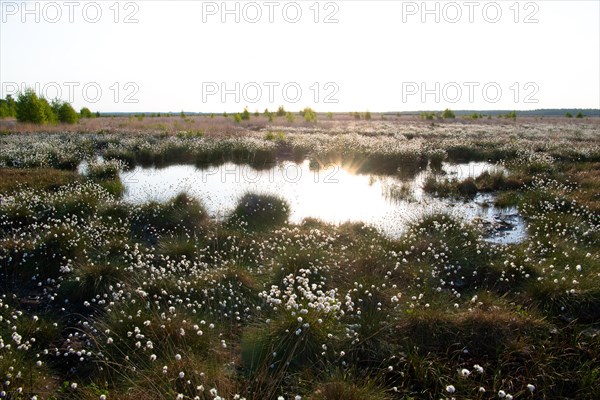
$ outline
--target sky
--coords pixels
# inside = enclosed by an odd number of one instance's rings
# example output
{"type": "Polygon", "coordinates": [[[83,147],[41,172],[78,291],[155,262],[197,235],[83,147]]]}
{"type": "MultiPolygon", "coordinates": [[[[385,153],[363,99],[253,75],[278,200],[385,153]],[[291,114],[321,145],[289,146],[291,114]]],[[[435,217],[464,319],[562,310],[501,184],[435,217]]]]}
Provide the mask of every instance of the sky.
{"type": "Polygon", "coordinates": [[[31,86],[42,96],[70,101],[77,109],[85,106],[99,112],[213,112],[274,109],[281,105],[290,111],[311,107],[318,111],[404,111],[458,109],[492,110],[497,109],[600,108],[600,0],[582,1],[294,1],[12,1],[0,0],[0,98],[31,86]]]}

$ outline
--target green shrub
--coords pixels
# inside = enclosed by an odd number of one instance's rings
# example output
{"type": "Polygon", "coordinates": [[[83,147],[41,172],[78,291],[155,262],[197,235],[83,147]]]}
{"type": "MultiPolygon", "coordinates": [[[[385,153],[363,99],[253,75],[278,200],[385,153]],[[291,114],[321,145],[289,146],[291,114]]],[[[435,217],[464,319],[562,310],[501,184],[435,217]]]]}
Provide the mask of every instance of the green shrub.
{"type": "Polygon", "coordinates": [[[80,111],[80,117],[83,118],[95,118],[96,116],[96,115],[92,113],[90,109],[86,107],[83,107],[80,111]]]}
{"type": "Polygon", "coordinates": [[[14,99],[13,99],[11,95],[7,95],[5,100],[0,99],[0,119],[10,117],[16,117],[16,103],[14,99]]]}
{"type": "Polygon", "coordinates": [[[444,110],[441,115],[443,119],[454,119],[455,117],[455,115],[453,111],[447,108],[447,109],[444,110]]]}
{"type": "Polygon", "coordinates": [[[54,108],[53,104],[51,104],[44,98],[40,98],[40,102],[46,119],[46,122],[52,124],[56,124],[58,121],[58,107],[54,108]]]}
{"type": "Polygon", "coordinates": [[[39,124],[43,124],[48,122],[48,117],[46,108],[33,89],[29,88],[18,95],[16,105],[16,117],[19,122],[29,122],[39,124]]]}
{"type": "Polygon", "coordinates": [[[241,114],[241,119],[244,120],[249,120],[251,116],[250,112],[248,110],[246,106],[241,114]]]}
{"type": "Polygon", "coordinates": [[[63,123],[74,124],[78,122],[79,116],[73,108],[67,101],[61,104],[58,110],[58,120],[63,123]]]}
{"type": "Polygon", "coordinates": [[[308,107],[303,110],[303,114],[305,121],[310,122],[316,122],[317,118],[317,116],[316,112],[309,107],[308,107]]]}

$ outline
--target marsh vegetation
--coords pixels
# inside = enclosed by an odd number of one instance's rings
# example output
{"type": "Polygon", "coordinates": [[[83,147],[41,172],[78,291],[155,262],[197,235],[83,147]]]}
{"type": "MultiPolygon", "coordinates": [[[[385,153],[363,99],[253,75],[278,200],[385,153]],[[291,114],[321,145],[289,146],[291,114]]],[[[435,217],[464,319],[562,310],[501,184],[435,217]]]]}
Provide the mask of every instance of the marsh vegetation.
{"type": "Polygon", "coordinates": [[[235,123],[231,117],[176,118],[181,126],[155,127],[156,122],[94,118],[60,132],[21,124],[0,138],[0,393],[5,398],[114,399],[417,399],[457,398],[592,399],[600,392],[600,157],[599,123],[596,119],[471,121],[455,119],[433,123],[427,120],[328,118],[288,121],[284,116],[259,116],[235,123]],[[396,220],[405,227],[399,235],[388,235],[376,223],[293,216],[298,205],[281,193],[248,190],[229,196],[235,202],[219,216],[202,195],[202,179],[171,189],[163,199],[147,184],[148,198],[131,201],[131,173],[185,165],[191,171],[245,166],[266,173],[284,162],[305,166],[309,172],[324,169],[333,163],[351,177],[387,179],[378,194],[390,203],[450,201],[462,205],[481,200],[480,208],[512,208],[523,220],[526,234],[513,244],[488,241],[489,233],[503,229],[502,221],[468,218],[438,207],[396,220]],[[456,164],[487,166],[467,176],[456,173],[456,164]]]}

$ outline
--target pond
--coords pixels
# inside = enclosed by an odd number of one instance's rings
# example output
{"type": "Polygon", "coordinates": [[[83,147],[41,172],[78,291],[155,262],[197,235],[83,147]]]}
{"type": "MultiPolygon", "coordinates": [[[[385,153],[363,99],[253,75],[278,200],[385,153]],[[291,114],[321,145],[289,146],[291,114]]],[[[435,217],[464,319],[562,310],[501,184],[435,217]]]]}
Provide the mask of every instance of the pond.
{"type": "MultiPolygon", "coordinates": [[[[235,207],[239,199],[247,192],[278,195],[291,205],[290,223],[298,223],[308,217],[317,218],[329,223],[364,222],[391,237],[398,237],[403,234],[408,224],[428,212],[446,212],[463,218],[469,221],[480,218],[488,229],[487,240],[499,243],[516,243],[525,238],[525,223],[516,208],[499,209],[493,206],[493,194],[480,194],[470,201],[435,198],[423,192],[422,185],[429,171],[423,171],[410,178],[403,177],[356,174],[338,165],[333,164],[318,170],[311,168],[309,160],[300,163],[282,162],[265,169],[258,170],[250,166],[230,163],[200,168],[192,165],[175,165],[163,168],[145,167],[138,166],[128,171],[121,172],[120,177],[125,187],[124,201],[132,203],[142,203],[150,201],[166,201],[182,191],[202,201],[211,217],[219,220],[225,218],[235,207]]],[[[459,179],[478,176],[485,171],[492,172],[500,167],[485,162],[473,162],[462,164],[443,164],[442,168],[447,177],[459,179]]]]}

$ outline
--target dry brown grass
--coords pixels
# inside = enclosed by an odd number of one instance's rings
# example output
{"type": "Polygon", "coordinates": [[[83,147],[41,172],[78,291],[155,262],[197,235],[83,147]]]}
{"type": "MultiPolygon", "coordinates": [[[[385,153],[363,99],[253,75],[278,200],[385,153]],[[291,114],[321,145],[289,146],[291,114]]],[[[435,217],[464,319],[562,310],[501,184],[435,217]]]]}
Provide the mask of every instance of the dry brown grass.
{"type": "MultiPolygon", "coordinates": [[[[396,127],[400,130],[409,127],[428,130],[436,126],[474,129],[478,127],[484,128],[492,126],[530,129],[548,125],[573,129],[579,126],[592,126],[600,129],[600,118],[575,119],[552,117],[520,117],[515,120],[502,118],[463,119],[459,118],[452,120],[447,119],[425,120],[416,115],[390,115],[374,114],[371,120],[356,120],[347,113],[335,113],[331,119],[321,112],[316,123],[305,122],[298,114],[294,122],[289,122],[283,117],[274,117],[273,122],[269,122],[267,117],[261,115],[236,124],[232,115],[225,117],[221,115],[198,115],[182,118],[178,115],[169,117],[163,116],[138,118],[134,116],[106,116],[90,119],[81,119],[78,124],[39,125],[5,120],[1,122],[0,127],[3,131],[12,133],[61,132],[84,133],[152,133],[175,134],[179,132],[201,132],[206,135],[239,135],[268,129],[285,128],[296,128],[315,129],[337,133],[354,130],[377,133],[383,127],[396,127]]],[[[560,128],[554,134],[560,137],[560,128]]]]}
{"type": "Polygon", "coordinates": [[[65,185],[82,180],[81,176],[76,171],[71,171],[51,169],[27,169],[5,168],[0,168],[0,193],[9,193],[21,187],[29,187],[46,190],[53,190],[65,185]]]}

